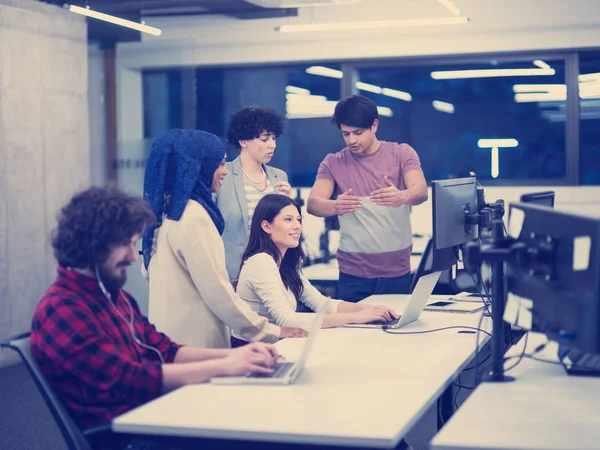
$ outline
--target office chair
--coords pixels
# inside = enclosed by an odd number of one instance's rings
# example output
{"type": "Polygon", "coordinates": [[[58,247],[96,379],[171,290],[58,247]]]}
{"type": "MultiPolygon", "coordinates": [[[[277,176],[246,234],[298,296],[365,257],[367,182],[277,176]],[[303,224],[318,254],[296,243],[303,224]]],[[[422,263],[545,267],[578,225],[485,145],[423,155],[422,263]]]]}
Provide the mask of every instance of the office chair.
{"type": "Polygon", "coordinates": [[[110,425],[104,425],[86,430],[83,433],[77,426],[68,414],[60,401],[54,393],[46,381],[31,351],[30,337],[30,333],[28,332],[11,338],[6,342],[0,342],[0,347],[4,348],[8,348],[17,352],[31,375],[36,386],[49,409],[66,443],[69,450],[91,450],[91,447],[85,436],[91,436],[101,432],[105,432],[110,430],[110,425]]]}

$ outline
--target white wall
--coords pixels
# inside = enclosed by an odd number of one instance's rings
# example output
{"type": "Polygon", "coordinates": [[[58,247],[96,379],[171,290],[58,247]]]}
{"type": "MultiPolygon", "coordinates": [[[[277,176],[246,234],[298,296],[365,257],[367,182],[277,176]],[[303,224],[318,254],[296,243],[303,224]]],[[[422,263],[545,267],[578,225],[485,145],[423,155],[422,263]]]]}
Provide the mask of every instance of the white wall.
{"type": "MultiPolygon", "coordinates": [[[[32,313],[39,300],[54,278],[56,265],[50,245],[50,231],[56,227],[56,214],[75,191],[86,187],[89,182],[89,141],[87,83],[87,28],[84,20],[59,8],[30,0],[0,0],[0,339],[30,330],[32,313]]],[[[0,366],[16,360],[11,352],[1,352],[0,366]]]]}

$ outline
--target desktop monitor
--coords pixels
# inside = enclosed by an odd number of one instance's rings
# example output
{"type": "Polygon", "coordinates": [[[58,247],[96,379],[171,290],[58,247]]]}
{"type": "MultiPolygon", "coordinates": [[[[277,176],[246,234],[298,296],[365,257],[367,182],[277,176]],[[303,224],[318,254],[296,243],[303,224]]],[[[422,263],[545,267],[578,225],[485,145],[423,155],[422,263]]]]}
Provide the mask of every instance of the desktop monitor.
{"type": "Polygon", "coordinates": [[[539,192],[521,195],[520,202],[525,203],[530,203],[539,205],[543,206],[554,207],[555,191],[545,191],[543,192],[539,192]]]}
{"type": "Polygon", "coordinates": [[[508,234],[517,240],[511,247],[512,256],[507,264],[507,291],[533,301],[532,319],[534,330],[542,332],[562,344],[588,353],[600,353],[600,219],[555,210],[547,207],[523,203],[513,203],[510,207],[508,234]]]}
{"type": "Polygon", "coordinates": [[[475,176],[455,179],[432,181],[431,185],[432,191],[433,233],[433,244],[432,248],[433,262],[432,270],[437,271],[450,269],[452,265],[456,264],[459,246],[478,238],[478,227],[476,221],[478,210],[477,184],[475,176]]]}

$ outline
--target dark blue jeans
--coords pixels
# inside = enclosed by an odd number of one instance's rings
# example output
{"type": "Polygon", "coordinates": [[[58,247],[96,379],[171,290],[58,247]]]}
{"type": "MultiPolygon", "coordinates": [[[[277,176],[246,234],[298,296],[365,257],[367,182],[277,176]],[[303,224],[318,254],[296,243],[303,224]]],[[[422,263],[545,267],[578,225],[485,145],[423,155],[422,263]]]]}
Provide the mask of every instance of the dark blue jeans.
{"type": "Polygon", "coordinates": [[[343,300],[356,303],[371,295],[382,294],[409,294],[412,274],[408,273],[402,276],[393,278],[363,278],[339,272],[339,281],[337,294],[337,298],[343,300]]]}

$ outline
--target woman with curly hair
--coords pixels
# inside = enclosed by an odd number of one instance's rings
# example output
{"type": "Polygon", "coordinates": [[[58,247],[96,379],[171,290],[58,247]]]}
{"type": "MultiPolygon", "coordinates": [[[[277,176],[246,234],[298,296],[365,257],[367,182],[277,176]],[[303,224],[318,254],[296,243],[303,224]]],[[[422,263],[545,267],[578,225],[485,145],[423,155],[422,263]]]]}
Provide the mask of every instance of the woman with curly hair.
{"type": "Polygon", "coordinates": [[[283,132],[283,119],[275,110],[257,107],[247,107],[238,111],[230,117],[227,134],[230,143],[241,148],[239,157],[226,165],[229,175],[223,180],[223,184],[217,195],[217,204],[223,215],[225,222],[223,237],[225,247],[227,271],[231,282],[235,284],[239,275],[242,254],[248,242],[251,219],[258,202],[265,194],[280,193],[291,197],[292,191],[286,172],[267,165],[273,156],[276,146],[276,140],[283,132]]]}
{"type": "Polygon", "coordinates": [[[181,344],[212,348],[225,348],[230,346],[230,329],[241,335],[248,341],[274,342],[281,338],[307,335],[304,330],[278,327],[271,324],[248,307],[233,290],[226,273],[224,247],[220,235],[225,227],[223,217],[212,197],[218,190],[227,171],[225,167],[226,149],[224,142],[209,132],[174,129],[165,133],[153,144],[146,168],[144,186],[144,197],[151,207],[157,219],[157,224],[146,229],[143,238],[144,267],[149,271],[149,318],[163,331],[181,344]]]}

